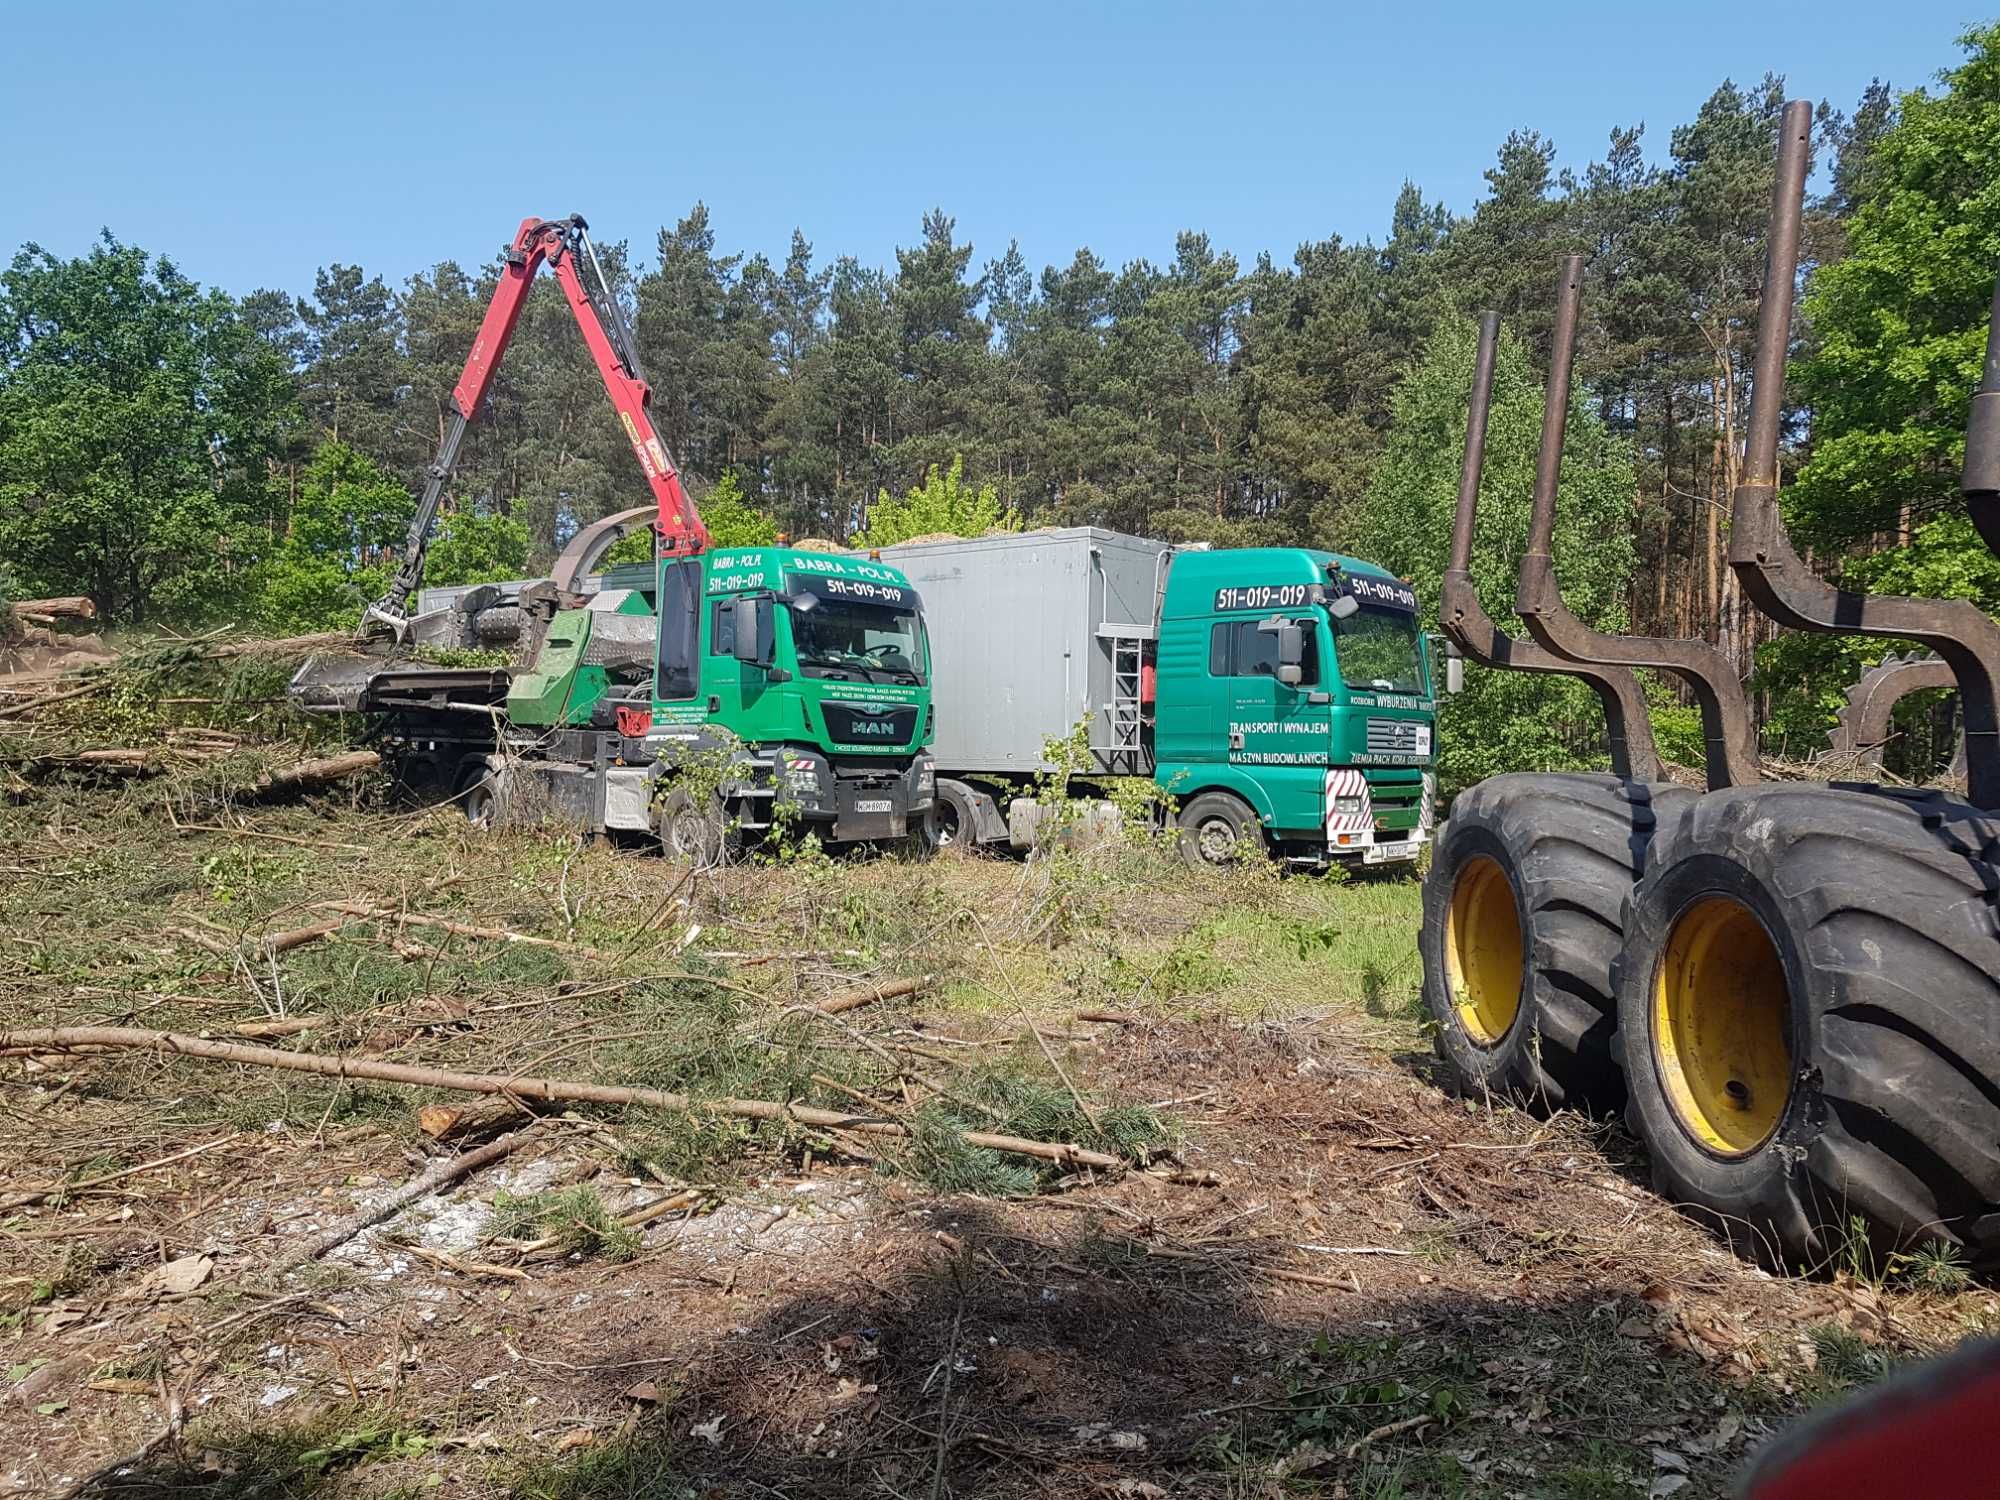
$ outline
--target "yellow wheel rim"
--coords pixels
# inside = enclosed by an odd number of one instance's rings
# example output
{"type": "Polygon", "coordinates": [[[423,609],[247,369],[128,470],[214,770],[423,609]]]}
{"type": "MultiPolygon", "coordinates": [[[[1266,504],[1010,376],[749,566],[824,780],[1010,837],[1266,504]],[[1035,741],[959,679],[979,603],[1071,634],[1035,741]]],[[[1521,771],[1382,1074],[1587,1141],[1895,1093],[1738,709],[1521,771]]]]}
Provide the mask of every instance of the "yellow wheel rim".
{"type": "Polygon", "coordinates": [[[1504,871],[1494,859],[1481,857],[1469,861],[1457,874],[1447,911],[1444,944],[1448,986],[1460,1026],[1475,1043],[1489,1047],[1498,1043],[1513,1027],[1521,1008],[1524,949],[1514,893],[1504,871]]]}
{"type": "Polygon", "coordinates": [[[1749,1155],[1770,1139],[1784,1114],[1792,1084],[1788,989],[1780,956],[1764,926],[1748,908],[1733,899],[1716,896],[1697,901],[1676,919],[1654,977],[1653,1043],[1667,1101],[1684,1128],[1712,1153],[1734,1157],[1749,1155]]]}

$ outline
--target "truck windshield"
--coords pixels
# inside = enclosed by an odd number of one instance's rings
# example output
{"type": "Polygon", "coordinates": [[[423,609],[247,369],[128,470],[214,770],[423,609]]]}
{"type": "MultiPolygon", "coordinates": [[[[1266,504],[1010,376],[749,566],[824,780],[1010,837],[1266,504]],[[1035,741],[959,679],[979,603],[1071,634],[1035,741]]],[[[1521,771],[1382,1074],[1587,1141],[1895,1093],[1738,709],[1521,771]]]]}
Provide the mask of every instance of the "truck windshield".
{"type": "Polygon", "coordinates": [[[920,616],[911,610],[855,601],[810,596],[814,601],[809,608],[796,599],[790,612],[793,638],[800,670],[806,677],[922,684],[927,667],[920,616]]]}
{"type": "Polygon", "coordinates": [[[1334,621],[1335,647],[1343,683],[1350,688],[1417,694],[1424,690],[1415,617],[1404,611],[1365,605],[1349,618],[1334,621]]]}

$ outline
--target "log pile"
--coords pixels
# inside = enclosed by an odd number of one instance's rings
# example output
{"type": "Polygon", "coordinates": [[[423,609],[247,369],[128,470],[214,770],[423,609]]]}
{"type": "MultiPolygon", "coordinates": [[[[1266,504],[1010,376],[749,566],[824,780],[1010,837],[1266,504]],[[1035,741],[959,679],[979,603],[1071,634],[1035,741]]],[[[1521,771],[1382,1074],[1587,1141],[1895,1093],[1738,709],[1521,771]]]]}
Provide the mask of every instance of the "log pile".
{"type": "Polygon", "coordinates": [[[0,667],[38,666],[59,669],[71,669],[100,663],[112,659],[101,639],[93,633],[67,634],[57,628],[63,622],[95,620],[97,612],[94,602],[86,596],[61,597],[23,600],[0,606],[0,667]]]}

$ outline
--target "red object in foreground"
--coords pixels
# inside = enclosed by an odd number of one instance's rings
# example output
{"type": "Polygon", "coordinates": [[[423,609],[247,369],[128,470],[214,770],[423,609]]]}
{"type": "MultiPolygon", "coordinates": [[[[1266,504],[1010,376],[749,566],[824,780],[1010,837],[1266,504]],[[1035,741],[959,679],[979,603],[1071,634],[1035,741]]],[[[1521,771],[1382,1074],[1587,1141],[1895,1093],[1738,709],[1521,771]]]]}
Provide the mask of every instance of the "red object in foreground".
{"type": "Polygon", "coordinates": [[[616,726],[620,735],[626,738],[644,738],[651,728],[651,712],[649,708],[635,708],[620,704],[615,709],[616,726]]]}
{"type": "Polygon", "coordinates": [[[2000,1340],[1969,1341],[1950,1356],[1931,1361],[1788,1429],[1760,1454],[1741,1481],[1738,1493],[1746,1500],[1887,1500],[1900,1496],[1921,1496],[1925,1500],[1986,1500],[2000,1492],[2000,1340]]]}

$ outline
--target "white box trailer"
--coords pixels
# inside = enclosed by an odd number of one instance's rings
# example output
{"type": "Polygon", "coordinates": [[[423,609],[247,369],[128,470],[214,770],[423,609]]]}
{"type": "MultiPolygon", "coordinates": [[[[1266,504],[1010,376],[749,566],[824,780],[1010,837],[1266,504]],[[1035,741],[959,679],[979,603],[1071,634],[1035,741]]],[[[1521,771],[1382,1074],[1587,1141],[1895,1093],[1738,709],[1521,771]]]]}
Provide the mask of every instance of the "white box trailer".
{"type": "Polygon", "coordinates": [[[1087,718],[1095,768],[1107,774],[1151,775],[1150,753],[1139,731],[1141,644],[1156,638],[1159,600],[1173,548],[1168,544],[1089,526],[899,546],[884,550],[920,592],[931,645],[935,734],[930,748],[942,776],[1024,777],[1049,769],[1046,742],[1065,737],[1087,718]]]}

